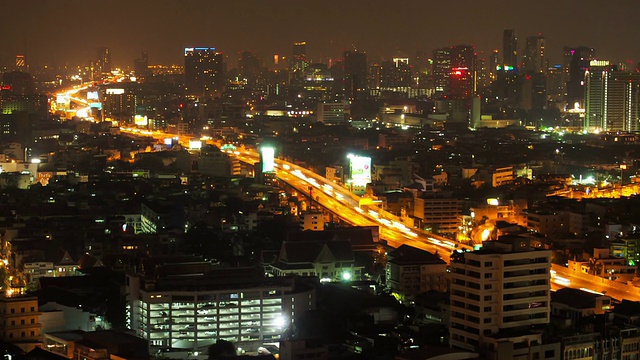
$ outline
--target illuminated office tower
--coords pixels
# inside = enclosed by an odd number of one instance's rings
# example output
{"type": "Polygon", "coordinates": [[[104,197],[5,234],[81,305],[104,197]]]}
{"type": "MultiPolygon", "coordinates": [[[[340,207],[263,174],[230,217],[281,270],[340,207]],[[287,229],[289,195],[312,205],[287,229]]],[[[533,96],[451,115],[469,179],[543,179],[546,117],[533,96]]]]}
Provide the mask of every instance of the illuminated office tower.
{"type": "Polygon", "coordinates": [[[449,84],[449,96],[453,99],[468,99],[476,94],[477,76],[476,66],[477,58],[473,46],[467,45],[458,45],[452,47],[450,52],[451,58],[450,62],[451,68],[449,84]]]}
{"type": "Polygon", "coordinates": [[[309,62],[306,51],[306,41],[300,41],[298,42],[294,42],[293,47],[293,55],[291,59],[289,64],[290,66],[291,84],[295,86],[301,86],[304,79],[304,73],[305,69],[309,66],[309,62]]]}
{"type": "Polygon", "coordinates": [[[361,100],[367,89],[366,85],[367,79],[367,59],[365,53],[356,51],[344,51],[343,57],[344,79],[344,93],[345,97],[348,101],[361,100]]]}
{"type": "Polygon", "coordinates": [[[433,57],[432,72],[433,76],[434,90],[436,97],[444,97],[449,92],[449,81],[451,73],[451,48],[447,48],[434,49],[433,57]]]}
{"type": "Polygon", "coordinates": [[[640,130],[640,73],[619,71],[607,61],[595,61],[590,61],[590,66],[585,75],[585,118],[584,131],[590,131],[601,130],[605,131],[636,132],[640,130]]]}
{"type": "Polygon", "coordinates": [[[527,37],[523,60],[523,69],[522,73],[527,73],[531,74],[536,73],[546,73],[547,67],[545,57],[545,40],[542,35],[527,37]]]}
{"type": "Polygon", "coordinates": [[[503,33],[503,50],[502,65],[511,67],[516,68],[518,67],[518,41],[516,35],[515,30],[511,29],[506,29],[503,33]]]}
{"type": "Polygon", "coordinates": [[[185,74],[185,91],[187,95],[202,97],[212,97],[219,94],[224,91],[225,83],[223,55],[214,48],[200,47],[194,48],[185,48],[184,54],[185,74]]]}
{"type": "Polygon", "coordinates": [[[408,58],[395,57],[390,61],[384,61],[379,69],[379,81],[380,87],[389,89],[390,88],[405,88],[411,86],[411,69],[408,58]]]}
{"type": "Polygon", "coordinates": [[[97,67],[97,72],[101,74],[111,73],[111,55],[109,49],[105,47],[98,47],[97,50],[97,59],[96,63],[97,67]]]}
{"type": "Polygon", "coordinates": [[[305,41],[301,41],[299,42],[294,42],[293,47],[293,56],[291,62],[291,70],[295,72],[296,71],[301,71],[305,69],[309,65],[309,61],[307,55],[306,49],[306,45],[307,45],[305,41]]]}

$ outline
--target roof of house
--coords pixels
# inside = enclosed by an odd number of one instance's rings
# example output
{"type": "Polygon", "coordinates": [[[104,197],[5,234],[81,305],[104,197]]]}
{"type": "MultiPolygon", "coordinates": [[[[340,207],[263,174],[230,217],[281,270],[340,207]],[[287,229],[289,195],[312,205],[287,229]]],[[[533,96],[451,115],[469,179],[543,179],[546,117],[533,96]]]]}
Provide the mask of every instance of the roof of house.
{"type": "Polygon", "coordinates": [[[393,251],[388,254],[389,262],[401,265],[420,264],[446,264],[446,262],[436,255],[436,254],[410,246],[405,244],[406,245],[402,245],[393,251]]]}

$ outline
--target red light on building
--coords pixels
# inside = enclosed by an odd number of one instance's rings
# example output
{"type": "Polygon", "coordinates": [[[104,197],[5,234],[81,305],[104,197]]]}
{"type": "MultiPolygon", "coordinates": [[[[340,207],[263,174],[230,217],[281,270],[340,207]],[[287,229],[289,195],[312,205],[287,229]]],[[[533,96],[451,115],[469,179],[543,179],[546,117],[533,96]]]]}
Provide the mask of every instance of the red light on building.
{"type": "Polygon", "coordinates": [[[4,85],[0,87],[0,90],[11,90],[11,85],[4,85]]]}
{"type": "Polygon", "coordinates": [[[464,67],[456,67],[458,68],[453,68],[451,69],[452,73],[452,75],[457,76],[462,76],[466,74],[468,70],[468,68],[464,67]]]}

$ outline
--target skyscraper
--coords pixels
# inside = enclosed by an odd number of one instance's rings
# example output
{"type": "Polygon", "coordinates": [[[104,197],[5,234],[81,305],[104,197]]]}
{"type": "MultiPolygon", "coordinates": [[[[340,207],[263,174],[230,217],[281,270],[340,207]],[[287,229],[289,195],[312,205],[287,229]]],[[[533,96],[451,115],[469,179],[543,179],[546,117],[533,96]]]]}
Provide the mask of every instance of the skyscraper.
{"type": "Polygon", "coordinates": [[[591,131],[599,130],[607,128],[603,118],[605,110],[604,94],[606,83],[608,79],[608,72],[615,70],[607,61],[593,61],[591,66],[585,69],[584,81],[585,87],[585,110],[584,131],[591,131]]]}
{"type": "Polygon", "coordinates": [[[450,54],[451,58],[450,62],[451,68],[449,84],[449,96],[453,99],[468,99],[476,94],[477,82],[477,71],[476,67],[477,57],[473,46],[467,45],[452,46],[450,54]]]}
{"type": "Polygon", "coordinates": [[[357,51],[347,51],[349,50],[343,52],[344,80],[344,90],[345,98],[349,101],[358,100],[362,99],[363,95],[366,94],[367,70],[367,59],[365,53],[357,51]]]}
{"type": "Polygon", "coordinates": [[[184,54],[185,68],[185,91],[187,95],[203,97],[211,97],[221,93],[224,89],[225,85],[225,78],[223,60],[223,54],[219,52],[214,48],[202,47],[185,48],[184,54]]]}
{"type": "Polygon", "coordinates": [[[514,68],[518,67],[518,43],[516,35],[514,29],[505,29],[503,33],[503,52],[502,65],[512,67],[514,68]]]}
{"type": "Polygon", "coordinates": [[[308,65],[308,61],[306,49],[306,45],[307,45],[305,41],[300,41],[298,42],[294,42],[293,47],[293,51],[292,64],[291,68],[293,71],[298,70],[303,70],[308,65]]]}
{"type": "Polygon", "coordinates": [[[296,86],[300,86],[303,80],[304,71],[309,65],[309,61],[307,57],[306,49],[306,45],[307,45],[305,41],[300,41],[298,42],[294,42],[293,47],[293,55],[290,61],[290,69],[291,81],[292,85],[296,86]]]}
{"type": "Polygon", "coordinates": [[[531,74],[536,73],[546,73],[547,66],[545,56],[545,38],[541,35],[536,36],[527,37],[523,59],[523,69],[522,73],[527,73],[531,74]]]}
{"type": "Polygon", "coordinates": [[[598,130],[609,131],[635,132],[640,130],[640,73],[633,72],[619,71],[607,61],[595,61],[590,61],[590,65],[585,74],[585,116],[584,131],[591,131],[598,130]]]}
{"type": "Polygon", "coordinates": [[[148,66],[148,61],[149,63],[148,57],[148,53],[147,51],[143,51],[140,58],[135,59],[134,64],[134,71],[137,78],[143,79],[148,76],[149,71],[148,66]]]}
{"type": "Polygon", "coordinates": [[[566,100],[570,108],[576,103],[583,105],[585,98],[585,92],[584,83],[586,70],[590,67],[590,62],[595,59],[595,51],[593,48],[582,46],[577,47],[564,47],[563,65],[564,71],[564,80],[566,84],[566,100]]]}
{"type": "Polygon", "coordinates": [[[255,82],[260,71],[260,61],[256,55],[248,51],[242,51],[239,58],[238,63],[238,71],[240,76],[248,82],[246,83],[253,85],[255,82]]]}
{"type": "Polygon", "coordinates": [[[98,47],[97,50],[97,56],[96,63],[97,67],[96,72],[100,74],[105,74],[111,72],[111,57],[109,49],[106,47],[98,47]]]}
{"type": "Polygon", "coordinates": [[[451,260],[450,333],[450,344],[454,347],[477,350],[486,346],[485,341],[495,342],[500,340],[514,343],[514,347],[528,346],[535,341],[541,342],[542,332],[531,331],[535,325],[547,325],[550,319],[550,250],[533,249],[526,238],[510,237],[496,241],[485,242],[483,249],[472,252],[463,253],[451,260]]]}
{"type": "Polygon", "coordinates": [[[448,94],[451,72],[451,48],[445,47],[447,48],[441,48],[434,50],[433,57],[432,72],[433,76],[434,90],[436,97],[443,97],[448,94]]]}

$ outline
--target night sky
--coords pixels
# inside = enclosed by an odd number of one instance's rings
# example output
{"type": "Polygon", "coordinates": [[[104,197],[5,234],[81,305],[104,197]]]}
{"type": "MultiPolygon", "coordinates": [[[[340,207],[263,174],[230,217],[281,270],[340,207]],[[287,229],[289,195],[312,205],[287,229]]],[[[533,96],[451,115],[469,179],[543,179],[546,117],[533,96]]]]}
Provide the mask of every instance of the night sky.
{"type": "Polygon", "coordinates": [[[441,1],[421,0],[189,0],[0,0],[2,17],[0,24],[0,63],[11,64],[16,53],[26,53],[30,65],[72,65],[94,60],[97,46],[110,47],[114,66],[131,66],[142,50],[148,50],[151,64],[182,63],[182,49],[186,46],[212,46],[227,54],[230,67],[237,65],[237,51],[246,50],[256,52],[264,61],[276,54],[291,55],[293,41],[306,40],[309,57],[315,61],[324,61],[329,57],[339,57],[341,49],[356,46],[374,59],[391,57],[397,54],[414,55],[417,51],[430,53],[434,48],[459,44],[473,44],[478,51],[496,49],[502,50],[502,31],[507,28],[515,28],[522,48],[526,37],[540,33],[546,37],[547,56],[552,64],[561,62],[561,47],[584,45],[594,47],[598,58],[620,62],[630,60],[635,63],[640,61],[640,22],[636,19],[640,11],[640,0],[518,0],[514,1],[478,0],[441,1]]]}

